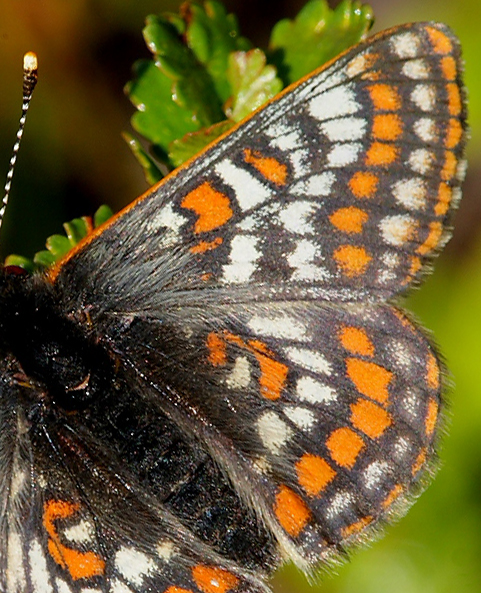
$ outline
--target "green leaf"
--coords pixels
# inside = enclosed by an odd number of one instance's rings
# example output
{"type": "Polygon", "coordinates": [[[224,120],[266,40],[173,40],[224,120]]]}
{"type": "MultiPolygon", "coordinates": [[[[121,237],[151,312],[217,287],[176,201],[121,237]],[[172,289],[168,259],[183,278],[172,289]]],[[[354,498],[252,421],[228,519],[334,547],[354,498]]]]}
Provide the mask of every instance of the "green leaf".
{"type": "Polygon", "coordinates": [[[229,54],[234,51],[250,49],[252,45],[247,39],[240,36],[237,20],[233,14],[228,15],[222,3],[211,1],[202,6],[195,4],[187,4],[184,14],[187,23],[186,35],[187,43],[197,58],[205,67],[213,81],[219,99],[223,103],[231,96],[231,89],[227,75],[229,54]]]}
{"type": "Polygon", "coordinates": [[[365,35],[372,25],[373,21],[373,13],[370,5],[362,5],[359,1],[343,0],[333,11],[329,8],[326,0],[312,0],[307,3],[294,20],[284,19],[277,23],[273,29],[270,41],[270,61],[276,65],[280,75],[287,86],[322,65],[356,43],[365,35]]]}
{"type": "Polygon", "coordinates": [[[48,251],[53,255],[56,260],[61,258],[69,252],[72,246],[68,238],[62,235],[55,234],[49,237],[46,242],[46,246],[48,251]]]}
{"type": "Polygon", "coordinates": [[[226,120],[200,131],[188,134],[181,139],[175,141],[171,144],[169,156],[174,165],[178,166],[201,151],[203,148],[216,139],[222,134],[228,131],[234,124],[232,121],[226,120]]]}
{"type": "Polygon", "coordinates": [[[10,254],[12,255],[7,256],[4,263],[5,266],[15,266],[20,267],[30,273],[34,271],[35,267],[32,260],[23,256],[15,254],[10,254]]]}
{"type": "Polygon", "coordinates": [[[132,152],[143,169],[146,179],[150,185],[153,185],[162,179],[163,175],[156,163],[145,150],[139,140],[131,134],[127,132],[123,132],[122,135],[128,144],[132,152]]]}
{"type": "Polygon", "coordinates": [[[47,249],[36,253],[33,260],[25,257],[13,254],[8,256],[5,260],[5,265],[15,265],[21,267],[29,272],[49,267],[64,256],[93,230],[102,224],[112,216],[112,211],[108,206],[103,205],[95,212],[93,223],[91,217],[86,217],[76,218],[63,224],[67,236],[60,235],[56,234],[49,237],[46,242],[47,249]]]}
{"type": "Polygon", "coordinates": [[[255,49],[248,52],[237,52],[230,54],[228,76],[233,92],[232,105],[229,111],[229,118],[236,122],[241,120],[278,93],[282,88],[282,82],[276,75],[276,70],[274,66],[266,64],[266,56],[261,50],[255,49]]]}
{"type": "Polygon", "coordinates": [[[101,205],[97,210],[94,215],[94,229],[100,226],[113,216],[113,211],[109,206],[105,205],[101,205]]]}

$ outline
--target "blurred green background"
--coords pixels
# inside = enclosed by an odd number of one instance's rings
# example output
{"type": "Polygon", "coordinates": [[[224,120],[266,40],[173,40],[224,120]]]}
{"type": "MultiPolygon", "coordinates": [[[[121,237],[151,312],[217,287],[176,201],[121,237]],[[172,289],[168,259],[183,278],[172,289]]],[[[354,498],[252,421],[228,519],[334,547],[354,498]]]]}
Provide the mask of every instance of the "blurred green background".
{"type": "MultiPolygon", "coordinates": [[[[2,231],[0,252],[3,256],[14,251],[29,256],[43,247],[46,236],[60,231],[62,222],[76,216],[92,213],[101,203],[107,203],[116,211],[146,189],[143,174],[119,133],[130,129],[129,118],[133,110],[122,89],[131,76],[131,65],[136,59],[149,56],[140,32],[147,14],[175,9],[179,2],[160,0],[2,0],[0,20],[0,179],[4,180],[21,105],[22,54],[29,49],[37,52],[40,60],[40,80],[33,103],[15,178],[11,202],[2,231]]],[[[480,41],[481,3],[477,0],[375,0],[371,2],[376,18],[375,31],[413,20],[437,20],[447,22],[461,38],[466,62],[466,83],[469,91],[471,139],[468,149],[469,167],[463,199],[458,213],[454,237],[437,262],[436,269],[423,288],[412,295],[408,304],[425,326],[430,327],[447,360],[453,376],[450,429],[441,452],[442,464],[436,479],[403,520],[388,529],[384,539],[355,554],[348,564],[311,585],[292,567],[283,568],[274,578],[275,593],[388,593],[481,592],[481,182],[479,173],[481,165],[481,46],[480,41]]],[[[273,3],[256,0],[226,1],[227,8],[238,15],[242,33],[262,47],[273,24],[282,17],[293,17],[304,2],[288,0],[273,3]]]]}

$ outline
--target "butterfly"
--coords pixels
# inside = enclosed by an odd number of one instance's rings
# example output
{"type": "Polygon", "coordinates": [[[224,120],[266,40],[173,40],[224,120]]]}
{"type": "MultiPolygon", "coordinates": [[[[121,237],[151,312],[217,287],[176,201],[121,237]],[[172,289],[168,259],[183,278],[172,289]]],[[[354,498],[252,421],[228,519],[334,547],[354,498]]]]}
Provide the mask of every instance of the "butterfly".
{"type": "Polygon", "coordinates": [[[348,549],[371,538],[384,523],[404,510],[423,486],[434,467],[443,411],[443,364],[430,340],[397,302],[419,280],[446,241],[465,170],[466,111],[458,41],[446,26],[432,22],[398,26],[363,42],[290,87],[93,232],[45,273],[29,275],[6,265],[0,271],[1,386],[0,391],[0,590],[5,593],[146,593],[230,593],[267,591],[266,577],[286,559],[308,572],[339,559],[348,549]]]}

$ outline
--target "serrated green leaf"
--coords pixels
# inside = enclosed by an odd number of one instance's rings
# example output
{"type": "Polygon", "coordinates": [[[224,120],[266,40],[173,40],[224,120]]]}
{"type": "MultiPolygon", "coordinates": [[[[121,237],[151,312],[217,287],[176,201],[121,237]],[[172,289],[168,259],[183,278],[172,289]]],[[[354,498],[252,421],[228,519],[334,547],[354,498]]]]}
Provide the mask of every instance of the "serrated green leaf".
{"type": "Polygon", "coordinates": [[[113,212],[110,207],[104,204],[99,207],[95,213],[93,219],[94,225],[94,229],[100,226],[113,216],[113,212]]]}
{"type": "Polygon", "coordinates": [[[153,51],[156,63],[163,73],[172,80],[172,92],[173,100],[180,106],[192,112],[202,128],[220,121],[224,118],[220,99],[217,94],[212,80],[205,68],[201,66],[193,51],[185,45],[176,28],[165,18],[151,15],[147,20],[147,25],[144,29],[144,36],[149,47],[153,51]]]}
{"type": "Polygon", "coordinates": [[[64,256],[68,253],[72,246],[68,238],[62,235],[55,234],[49,237],[46,242],[46,246],[48,251],[57,259],[64,256]]]}
{"type": "Polygon", "coordinates": [[[17,266],[25,270],[30,273],[34,272],[35,267],[32,260],[23,256],[15,254],[10,254],[12,255],[7,256],[4,263],[5,266],[17,266]]]}
{"type": "Polygon", "coordinates": [[[230,96],[231,90],[227,75],[228,62],[229,54],[234,51],[251,49],[251,44],[247,39],[240,36],[237,20],[234,15],[227,13],[223,5],[218,2],[211,1],[202,6],[195,4],[190,4],[184,13],[187,23],[186,36],[188,44],[197,58],[205,67],[213,81],[217,95],[223,104],[230,96]]]}
{"type": "Polygon", "coordinates": [[[172,81],[151,61],[144,60],[136,63],[134,67],[136,78],[126,85],[126,91],[137,110],[131,120],[134,129],[163,151],[164,159],[167,158],[168,145],[174,140],[190,132],[200,129],[200,124],[195,118],[193,112],[181,107],[172,100],[172,81]]]}
{"type": "Polygon", "coordinates": [[[228,131],[234,124],[232,121],[226,120],[201,131],[189,134],[180,139],[175,141],[171,144],[169,156],[172,163],[176,166],[178,166],[202,150],[206,146],[217,138],[222,134],[228,131]]]}
{"type": "Polygon", "coordinates": [[[344,0],[333,10],[329,9],[326,0],[312,0],[307,3],[294,20],[284,19],[277,23],[272,32],[270,43],[269,60],[277,66],[279,74],[287,86],[325,63],[356,43],[365,35],[372,25],[373,21],[373,13],[371,7],[358,1],[344,0]]]}
{"type": "Polygon", "coordinates": [[[128,144],[132,152],[143,169],[146,179],[150,185],[153,185],[162,179],[163,175],[155,162],[145,150],[139,140],[129,133],[123,131],[122,135],[128,144]]]}
{"type": "Polygon", "coordinates": [[[278,93],[282,88],[282,81],[276,76],[277,72],[274,66],[266,64],[266,56],[261,50],[255,49],[248,52],[235,52],[230,55],[229,60],[228,76],[232,90],[232,103],[228,113],[230,119],[238,122],[278,93]]]}

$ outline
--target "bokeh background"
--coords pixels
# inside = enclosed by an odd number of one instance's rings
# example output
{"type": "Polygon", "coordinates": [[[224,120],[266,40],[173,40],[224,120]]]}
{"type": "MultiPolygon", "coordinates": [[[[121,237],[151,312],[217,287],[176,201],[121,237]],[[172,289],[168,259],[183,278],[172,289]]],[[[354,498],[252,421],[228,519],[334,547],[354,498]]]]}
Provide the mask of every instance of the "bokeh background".
{"type": "MultiPolygon", "coordinates": [[[[60,231],[62,221],[93,212],[99,204],[107,203],[116,211],[147,188],[143,174],[120,135],[122,130],[130,130],[129,119],[134,109],[122,92],[135,60],[149,55],[140,33],[147,14],[175,9],[180,3],[166,0],[0,0],[0,180],[4,180],[21,105],[22,54],[29,49],[37,52],[40,60],[40,80],[33,102],[14,182],[12,198],[0,239],[1,256],[14,252],[30,255],[42,248],[47,235],[60,231]]],[[[348,563],[311,585],[291,566],[279,571],[274,580],[275,593],[439,593],[443,592],[470,593],[481,591],[481,133],[481,3],[477,0],[374,0],[370,2],[376,16],[375,31],[413,20],[437,20],[447,22],[461,38],[466,62],[466,83],[469,91],[471,139],[468,149],[469,167],[463,199],[457,217],[454,237],[437,262],[436,270],[423,287],[409,298],[408,305],[422,322],[433,331],[453,374],[450,429],[441,452],[442,465],[435,481],[413,507],[407,517],[388,529],[384,539],[355,554],[348,563]]],[[[265,45],[271,27],[280,17],[293,17],[304,1],[229,0],[225,5],[239,16],[242,33],[259,45],[265,45]]]]}

